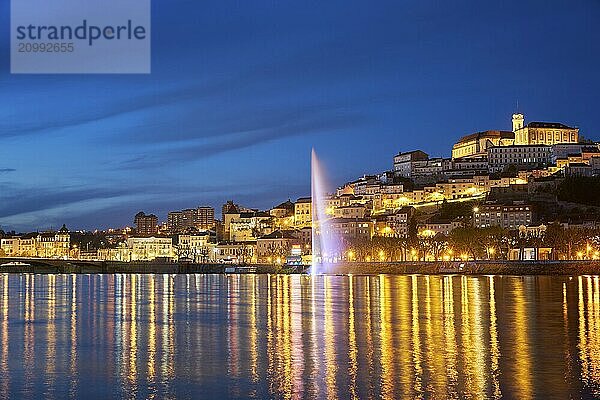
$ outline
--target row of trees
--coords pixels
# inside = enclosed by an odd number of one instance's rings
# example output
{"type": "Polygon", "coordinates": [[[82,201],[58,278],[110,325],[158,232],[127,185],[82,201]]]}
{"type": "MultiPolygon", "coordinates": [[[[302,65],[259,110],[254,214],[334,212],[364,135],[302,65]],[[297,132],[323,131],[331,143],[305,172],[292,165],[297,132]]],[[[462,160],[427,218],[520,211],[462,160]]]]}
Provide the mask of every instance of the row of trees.
{"type": "Polygon", "coordinates": [[[552,225],[544,229],[535,231],[519,230],[510,231],[499,227],[481,228],[459,228],[452,231],[450,235],[438,234],[430,236],[415,236],[411,238],[400,238],[376,236],[369,240],[353,240],[344,244],[344,254],[340,255],[342,259],[350,261],[382,261],[437,260],[471,259],[476,260],[499,259],[508,259],[511,251],[516,251],[517,255],[522,254],[524,248],[543,249],[551,249],[550,258],[555,259],[598,259],[600,248],[600,229],[587,229],[563,228],[558,225],[552,225]]]}

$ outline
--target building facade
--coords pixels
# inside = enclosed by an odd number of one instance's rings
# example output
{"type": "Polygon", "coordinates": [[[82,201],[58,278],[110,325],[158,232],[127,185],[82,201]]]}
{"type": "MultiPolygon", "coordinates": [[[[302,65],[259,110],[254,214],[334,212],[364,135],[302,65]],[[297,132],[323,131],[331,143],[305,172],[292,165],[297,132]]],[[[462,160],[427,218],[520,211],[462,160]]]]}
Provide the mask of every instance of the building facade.
{"type": "Polygon", "coordinates": [[[515,134],[509,131],[491,130],[474,133],[463,137],[453,145],[452,152],[452,159],[468,158],[473,157],[479,158],[483,157],[487,157],[487,148],[495,146],[503,146],[512,145],[514,142],[515,134]]]}
{"type": "Polygon", "coordinates": [[[513,114],[513,131],[515,136],[515,140],[514,144],[521,145],[550,145],[569,143],[579,143],[579,129],[575,127],[571,127],[560,123],[536,122],[531,122],[524,126],[524,117],[522,113],[513,114]]]}
{"type": "Polygon", "coordinates": [[[192,209],[188,209],[179,211],[168,212],[167,228],[170,232],[177,233],[183,232],[190,228],[194,228],[200,230],[209,230],[214,228],[215,224],[214,216],[215,216],[214,208],[205,206],[192,209]]]}
{"type": "Polygon", "coordinates": [[[528,226],[532,224],[533,214],[531,205],[527,204],[484,204],[477,207],[473,213],[473,222],[475,227],[482,228],[497,226],[506,229],[519,229],[520,226],[528,226]]]}
{"type": "Polygon", "coordinates": [[[175,257],[175,254],[171,237],[131,237],[127,239],[127,247],[130,254],[129,261],[150,261],[159,258],[166,258],[170,259],[175,257]]]}
{"type": "Polygon", "coordinates": [[[286,258],[291,252],[292,246],[301,246],[302,241],[299,234],[293,231],[285,230],[278,230],[268,235],[258,238],[256,250],[257,252],[257,259],[259,263],[268,263],[283,264],[286,258]]]}
{"type": "Polygon", "coordinates": [[[407,178],[411,178],[415,167],[415,163],[419,161],[425,161],[429,159],[428,154],[420,150],[416,150],[409,152],[401,153],[397,154],[394,158],[394,166],[393,168],[395,176],[398,176],[407,178]]]}
{"type": "Polygon", "coordinates": [[[512,145],[510,146],[496,146],[488,148],[488,156],[489,172],[500,172],[509,166],[515,166],[518,170],[527,169],[543,169],[548,167],[551,163],[551,147],[547,145],[512,145]]]}
{"type": "Polygon", "coordinates": [[[134,222],[136,226],[136,231],[137,235],[143,236],[147,236],[156,235],[158,232],[158,217],[152,213],[148,215],[141,211],[135,215],[134,222]]]}
{"type": "Polygon", "coordinates": [[[295,226],[299,228],[312,225],[312,199],[309,197],[304,197],[297,200],[294,205],[294,222],[295,226]]]}
{"type": "Polygon", "coordinates": [[[46,232],[30,234],[5,238],[0,239],[0,248],[6,257],[28,257],[51,258],[69,258],[67,257],[77,258],[77,249],[71,249],[70,240],[70,233],[65,225],[57,232],[46,232]]]}

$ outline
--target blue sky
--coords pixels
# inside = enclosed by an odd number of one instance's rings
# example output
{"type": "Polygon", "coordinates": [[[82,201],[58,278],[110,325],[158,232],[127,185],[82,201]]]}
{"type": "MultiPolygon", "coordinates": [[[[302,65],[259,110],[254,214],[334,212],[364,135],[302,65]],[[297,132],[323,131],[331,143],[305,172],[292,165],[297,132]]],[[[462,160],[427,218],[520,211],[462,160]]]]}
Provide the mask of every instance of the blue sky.
{"type": "Polygon", "coordinates": [[[66,224],[73,229],[129,225],[136,211],[155,212],[164,220],[167,211],[207,204],[217,208],[229,198],[250,207],[264,208],[310,193],[310,150],[313,145],[328,168],[330,179],[337,184],[361,175],[391,168],[392,158],[396,152],[420,148],[434,155],[449,155],[452,143],[462,135],[486,129],[510,129],[510,118],[517,100],[527,120],[556,121],[579,126],[583,135],[600,140],[600,64],[600,1],[469,2],[465,1],[240,1],[154,0],[152,7],[152,75],[10,75],[9,70],[9,3],[2,0],[0,10],[0,228],[32,231],[66,224]]]}

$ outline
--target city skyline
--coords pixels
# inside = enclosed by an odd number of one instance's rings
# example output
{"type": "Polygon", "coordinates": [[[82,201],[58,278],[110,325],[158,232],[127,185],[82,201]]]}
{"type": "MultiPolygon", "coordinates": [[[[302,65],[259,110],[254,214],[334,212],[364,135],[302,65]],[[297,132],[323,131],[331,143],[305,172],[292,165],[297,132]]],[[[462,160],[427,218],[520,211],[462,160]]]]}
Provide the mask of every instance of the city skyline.
{"type": "MultiPolygon", "coordinates": [[[[346,2],[315,5],[313,9],[298,5],[196,4],[170,1],[169,6],[155,2],[153,9],[153,47],[152,74],[147,76],[53,75],[9,76],[8,63],[0,65],[0,83],[3,87],[0,129],[0,227],[22,231],[59,227],[64,223],[76,229],[129,225],[138,210],[158,213],[163,220],[167,211],[207,204],[217,208],[227,200],[263,209],[310,193],[310,150],[314,145],[329,170],[331,181],[340,184],[361,175],[390,169],[394,153],[421,148],[433,155],[448,156],[453,142],[466,134],[489,129],[510,129],[510,115],[518,108],[532,121],[547,121],[579,126],[583,136],[597,140],[600,118],[592,107],[598,100],[600,80],[594,72],[599,58],[590,37],[597,37],[600,29],[592,23],[600,14],[598,3],[507,3],[481,6],[477,11],[467,3],[449,5],[421,3],[406,7],[387,1],[365,7],[346,2]]],[[[0,25],[8,31],[8,4],[1,5],[0,25]]],[[[0,42],[0,52],[8,59],[8,34],[0,42]]]]}
{"type": "MultiPolygon", "coordinates": [[[[215,205],[205,202],[199,201],[194,205],[185,205],[180,208],[182,209],[176,209],[166,204],[167,209],[157,213],[155,210],[148,210],[142,206],[139,209],[141,214],[145,211],[149,211],[154,214],[158,214],[157,223],[166,224],[171,214],[180,213],[186,210],[192,210],[196,208],[205,208],[209,207],[217,211],[221,206],[229,200],[225,200],[226,196],[221,199],[220,203],[218,199],[215,205]]],[[[240,204],[243,206],[255,210],[270,210],[285,199],[295,201],[310,195],[310,189],[308,193],[301,193],[295,197],[290,196],[282,198],[276,198],[272,197],[266,198],[267,206],[263,207],[259,207],[254,204],[240,204]]],[[[97,221],[88,227],[75,227],[75,230],[83,231],[88,230],[119,229],[121,228],[135,226],[135,221],[136,218],[132,218],[120,225],[110,226],[104,226],[97,221]]],[[[386,157],[390,163],[389,168],[379,171],[370,171],[372,175],[383,174],[387,172],[397,174],[398,171],[394,171],[396,158],[404,153],[399,151],[396,156],[392,156],[386,157]]],[[[350,182],[351,182],[361,178],[357,176],[353,177],[349,177],[343,182],[327,182],[327,184],[331,185],[331,192],[333,195],[336,189],[340,190],[341,189],[350,182]]],[[[40,231],[53,231],[58,228],[55,226],[50,226],[40,229],[30,229],[31,232],[40,231]]],[[[433,161],[442,159],[449,160],[453,160],[454,157],[448,157],[446,153],[440,157],[435,156],[430,160],[433,161]]],[[[57,220],[58,221],[58,226],[65,225],[64,221],[69,219],[65,216],[61,217],[59,216],[57,220]]],[[[0,223],[0,229],[7,231],[18,231],[14,228],[8,226],[5,230],[0,223]]],[[[470,135],[464,136],[466,137],[457,138],[456,143],[459,143],[470,135]]],[[[582,137],[586,140],[590,140],[592,138],[586,137],[582,137]]],[[[496,149],[503,149],[504,144],[496,149]]],[[[482,131],[478,134],[485,134],[485,131],[482,131]]],[[[453,153],[453,147],[451,147],[450,153],[453,153]]],[[[461,158],[457,158],[456,161],[460,162],[461,158]]],[[[442,182],[448,178],[441,178],[442,182]]],[[[216,215],[215,213],[215,220],[219,220],[216,215]]],[[[597,143],[593,143],[594,147],[598,145],[597,143]]],[[[552,146],[547,146],[549,151],[552,146]]],[[[514,114],[513,117],[516,115],[523,115],[521,114],[514,114]]],[[[550,154],[548,154],[548,159],[550,159],[550,154]]],[[[489,173],[493,172],[490,168],[489,173]]],[[[422,187],[427,185],[420,184],[422,187]]],[[[409,151],[410,152],[414,151],[414,149],[409,151]]],[[[482,175],[488,175],[486,173],[482,175]]],[[[426,150],[426,148],[421,148],[426,150]]]]}

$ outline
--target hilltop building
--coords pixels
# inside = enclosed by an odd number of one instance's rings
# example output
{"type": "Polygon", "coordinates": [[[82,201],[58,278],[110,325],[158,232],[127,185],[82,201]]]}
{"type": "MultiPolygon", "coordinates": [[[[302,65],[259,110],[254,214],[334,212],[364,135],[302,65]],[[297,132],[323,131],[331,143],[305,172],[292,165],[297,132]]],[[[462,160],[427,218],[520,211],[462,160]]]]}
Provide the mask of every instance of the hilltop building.
{"type": "Polygon", "coordinates": [[[515,138],[515,132],[495,130],[486,131],[474,133],[463,137],[453,145],[452,152],[452,159],[479,157],[487,157],[488,148],[496,146],[506,146],[514,144],[515,138]]]}
{"type": "Polygon", "coordinates": [[[520,113],[515,113],[512,119],[515,138],[514,144],[519,145],[551,145],[567,143],[579,143],[579,129],[576,127],[572,127],[559,123],[537,122],[531,122],[524,126],[524,116],[520,113]]]}

